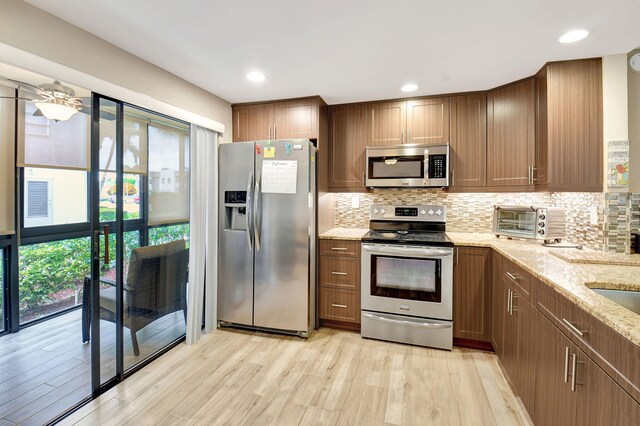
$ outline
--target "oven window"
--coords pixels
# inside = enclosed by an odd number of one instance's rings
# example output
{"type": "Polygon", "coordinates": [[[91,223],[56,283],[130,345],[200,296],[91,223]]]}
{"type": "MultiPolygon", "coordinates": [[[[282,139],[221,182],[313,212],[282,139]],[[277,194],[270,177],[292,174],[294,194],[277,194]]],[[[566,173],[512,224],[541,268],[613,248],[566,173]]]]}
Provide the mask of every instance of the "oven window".
{"type": "Polygon", "coordinates": [[[378,179],[414,178],[424,178],[424,156],[408,156],[404,157],[387,157],[389,158],[380,157],[370,158],[368,167],[369,169],[369,178],[378,179]]]}
{"type": "Polygon", "coordinates": [[[536,222],[536,211],[509,210],[497,210],[497,232],[507,232],[511,235],[515,235],[530,236],[534,235],[534,230],[536,222]]]}
{"type": "Polygon", "coordinates": [[[433,259],[411,258],[373,255],[371,261],[371,295],[390,298],[433,302],[441,303],[441,259],[433,259]]]}

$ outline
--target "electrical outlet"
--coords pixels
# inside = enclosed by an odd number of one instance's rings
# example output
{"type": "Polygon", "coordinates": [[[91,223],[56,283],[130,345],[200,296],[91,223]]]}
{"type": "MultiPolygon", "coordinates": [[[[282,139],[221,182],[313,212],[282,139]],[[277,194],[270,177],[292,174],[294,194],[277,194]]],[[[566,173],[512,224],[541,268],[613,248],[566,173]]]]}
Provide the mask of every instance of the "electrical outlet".
{"type": "Polygon", "coordinates": [[[598,224],[598,208],[596,207],[590,207],[590,224],[594,226],[598,224]]]}
{"type": "Polygon", "coordinates": [[[351,207],[355,209],[356,209],[360,207],[360,199],[359,195],[353,195],[352,198],[351,207]]]}

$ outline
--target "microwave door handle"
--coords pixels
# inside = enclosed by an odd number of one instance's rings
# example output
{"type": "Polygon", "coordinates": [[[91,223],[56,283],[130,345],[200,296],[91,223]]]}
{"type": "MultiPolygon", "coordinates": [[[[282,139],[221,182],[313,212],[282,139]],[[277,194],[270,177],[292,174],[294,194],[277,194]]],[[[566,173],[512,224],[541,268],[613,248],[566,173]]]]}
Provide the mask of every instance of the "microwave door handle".
{"type": "Polygon", "coordinates": [[[426,184],[429,179],[429,155],[427,151],[424,156],[424,166],[423,164],[424,170],[424,180],[426,184]]]}

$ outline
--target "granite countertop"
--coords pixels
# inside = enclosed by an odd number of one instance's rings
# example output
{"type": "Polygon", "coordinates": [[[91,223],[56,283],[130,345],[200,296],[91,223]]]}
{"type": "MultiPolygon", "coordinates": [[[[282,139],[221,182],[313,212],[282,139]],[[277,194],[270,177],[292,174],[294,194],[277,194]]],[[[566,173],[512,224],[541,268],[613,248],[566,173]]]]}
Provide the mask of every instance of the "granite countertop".
{"type": "Polygon", "coordinates": [[[354,240],[361,240],[364,235],[369,232],[369,228],[334,228],[330,230],[319,235],[319,239],[331,239],[354,240]]]}
{"type": "MultiPolygon", "coordinates": [[[[468,246],[490,247],[525,269],[541,281],[553,287],[570,300],[630,340],[636,345],[640,347],[640,315],[633,312],[594,292],[590,288],[601,288],[640,291],[640,268],[636,266],[621,266],[621,262],[624,258],[620,256],[613,256],[611,261],[606,264],[600,263],[586,263],[588,258],[596,258],[602,262],[609,255],[589,250],[585,251],[575,250],[576,254],[564,255],[578,258],[582,256],[583,262],[568,262],[557,256],[556,250],[569,250],[543,247],[540,242],[497,238],[492,234],[453,233],[446,232],[455,245],[468,246]]],[[[633,258],[635,263],[635,256],[628,256],[633,258]]]]}
{"type": "MultiPolygon", "coordinates": [[[[640,256],[601,253],[591,250],[564,249],[543,247],[540,242],[496,238],[493,234],[483,233],[461,233],[447,232],[448,237],[457,245],[466,246],[490,247],[520,266],[544,283],[553,287],[566,297],[640,347],[640,316],[591,290],[591,288],[604,288],[624,290],[640,291],[640,256]]],[[[334,239],[359,240],[369,229],[357,228],[335,228],[320,235],[319,238],[334,239]]]]}

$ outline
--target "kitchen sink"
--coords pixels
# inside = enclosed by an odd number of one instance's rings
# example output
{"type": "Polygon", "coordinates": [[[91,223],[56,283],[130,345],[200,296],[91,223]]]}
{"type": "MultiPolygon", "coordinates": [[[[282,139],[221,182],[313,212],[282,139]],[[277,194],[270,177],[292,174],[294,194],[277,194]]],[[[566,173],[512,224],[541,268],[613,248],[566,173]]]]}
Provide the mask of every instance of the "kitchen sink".
{"type": "Polygon", "coordinates": [[[598,288],[592,288],[592,290],[601,295],[626,308],[630,310],[635,313],[640,315],[640,291],[621,290],[598,288]]]}

